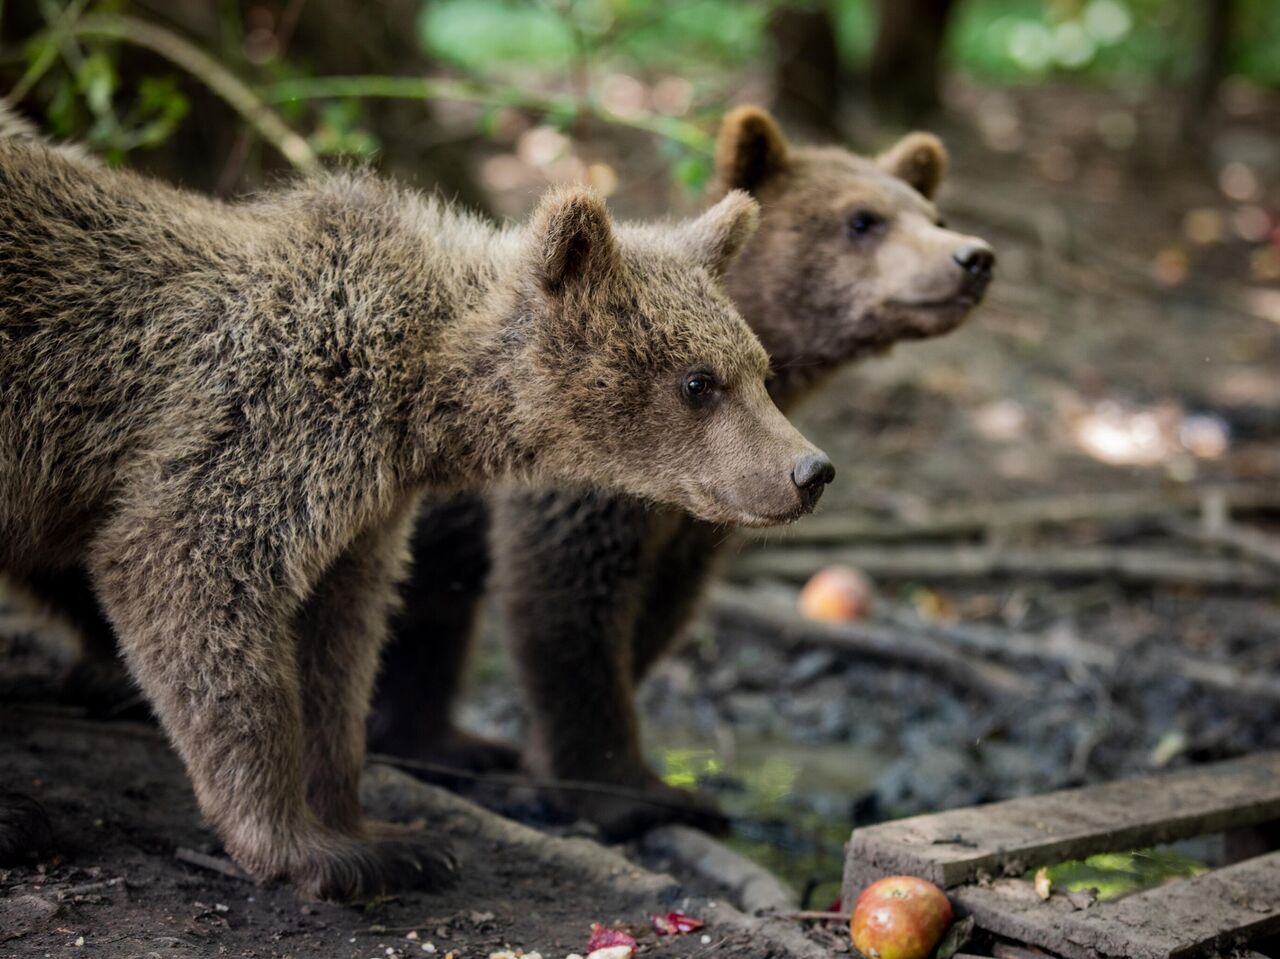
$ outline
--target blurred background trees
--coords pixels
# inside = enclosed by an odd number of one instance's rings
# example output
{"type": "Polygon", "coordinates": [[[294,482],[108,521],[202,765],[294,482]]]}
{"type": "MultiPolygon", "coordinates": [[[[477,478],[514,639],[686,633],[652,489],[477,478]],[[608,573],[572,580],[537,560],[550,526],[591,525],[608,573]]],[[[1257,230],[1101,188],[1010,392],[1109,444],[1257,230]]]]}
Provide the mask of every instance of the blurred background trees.
{"type": "Polygon", "coordinates": [[[742,98],[770,101],[790,124],[818,135],[869,140],[870,119],[889,127],[938,121],[949,77],[1002,87],[1065,83],[1116,90],[1135,103],[1177,91],[1173,109],[1183,141],[1201,145],[1217,111],[1224,78],[1259,87],[1280,85],[1280,6],[1269,0],[597,0],[97,0],[10,0],[0,20],[4,81],[21,108],[64,137],[82,139],[114,161],[139,153],[131,161],[222,193],[242,188],[282,165],[257,130],[183,63],[136,44],[129,17],[175,32],[257,93],[319,155],[375,156],[400,175],[438,184],[476,205],[486,201],[465,159],[468,145],[503,131],[511,109],[524,111],[570,135],[589,118],[657,132],[674,178],[696,188],[707,175],[708,132],[725,103],[742,98]],[[467,109],[449,91],[375,82],[426,76],[465,81],[467,109]],[[330,76],[365,77],[342,95],[310,95],[303,80],[330,76]],[[289,81],[300,97],[273,96],[289,81]],[[117,20],[115,31],[91,29],[103,20],[117,20]]]}

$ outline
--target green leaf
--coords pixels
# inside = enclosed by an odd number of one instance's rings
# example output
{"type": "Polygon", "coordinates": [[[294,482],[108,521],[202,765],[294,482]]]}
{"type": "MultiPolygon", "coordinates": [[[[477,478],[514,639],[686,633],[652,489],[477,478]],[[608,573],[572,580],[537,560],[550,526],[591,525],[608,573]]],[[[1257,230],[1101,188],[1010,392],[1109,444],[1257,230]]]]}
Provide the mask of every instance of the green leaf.
{"type": "Polygon", "coordinates": [[[710,178],[712,171],[711,161],[709,157],[696,154],[689,154],[678,161],[673,168],[673,175],[676,181],[693,192],[699,192],[703,189],[710,178]]]}
{"type": "Polygon", "coordinates": [[[77,84],[91,111],[96,115],[101,116],[110,112],[112,98],[116,89],[118,80],[114,64],[103,51],[95,51],[84,58],[77,71],[77,84]]]}

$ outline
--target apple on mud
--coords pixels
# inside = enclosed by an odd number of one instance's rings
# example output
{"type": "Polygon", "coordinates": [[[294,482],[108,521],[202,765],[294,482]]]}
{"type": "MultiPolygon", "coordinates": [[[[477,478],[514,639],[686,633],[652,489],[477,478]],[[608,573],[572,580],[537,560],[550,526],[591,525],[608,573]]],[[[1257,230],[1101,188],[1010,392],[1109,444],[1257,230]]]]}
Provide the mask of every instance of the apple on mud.
{"type": "Polygon", "coordinates": [[[805,617],[814,621],[839,623],[864,619],[868,616],[874,591],[871,582],[862,572],[846,566],[834,565],[821,569],[811,577],[803,588],[798,600],[799,611],[805,617]]]}
{"type": "Polygon", "coordinates": [[[868,959],[927,959],[932,955],[952,921],[952,908],[945,894],[933,883],[910,876],[896,876],[879,880],[866,888],[857,899],[852,914],[850,928],[853,945],[868,959]]]}

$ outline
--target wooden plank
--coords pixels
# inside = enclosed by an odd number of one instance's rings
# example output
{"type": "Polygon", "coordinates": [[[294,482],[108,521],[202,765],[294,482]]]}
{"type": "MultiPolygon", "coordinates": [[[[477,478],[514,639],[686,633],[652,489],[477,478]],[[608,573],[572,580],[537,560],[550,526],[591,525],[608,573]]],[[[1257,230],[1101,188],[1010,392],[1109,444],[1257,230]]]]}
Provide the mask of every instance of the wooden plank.
{"type": "Polygon", "coordinates": [[[1280,931],[1280,850],[1193,878],[1176,881],[1112,901],[1081,908],[1057,893],[1046,902],[1037,898],[1031,883],[1021,880],[999,880],[985,886],[963,886],[950,894],[961,912],[973,915],[981,928],[997,934],[1029,942],[1073,959],[1120,957],[1127,959],[1190,959],[1233,950],[1280,931]]]}
{"type": "Polygon", "coordinates": [[[1280,752],[1269,752],[1225,762],[1083,788],[910,818],[855,830],[848,846],[846,888],[871,876],[905,873],[926,878],[946,888],[973,881],[981,876],[1016,876],[1031,868],[1109,851],[1128,850],[1280,819],[1280,752]]]}

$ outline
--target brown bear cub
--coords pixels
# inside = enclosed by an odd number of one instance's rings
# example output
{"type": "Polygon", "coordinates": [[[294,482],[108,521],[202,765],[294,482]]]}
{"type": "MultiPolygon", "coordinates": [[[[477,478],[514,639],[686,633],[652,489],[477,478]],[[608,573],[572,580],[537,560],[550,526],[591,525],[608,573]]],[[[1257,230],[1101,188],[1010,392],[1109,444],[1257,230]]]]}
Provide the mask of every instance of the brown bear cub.
{"type": "MultiPolygon", "coordinates": [[[[388,649],[371,733],[373,750],[457,764],[496,764],[511,760],[510,750],[469,737],[451,725],[449,711],[464,660],[470,613],[490,566],[526,698],[532,736],[524,759],[537,773],[558,778],[622,783],[654,793],[655,804],[589,794],[577,795],[575,810],[617,837],[673,817],[714,825],[713,807],[687,791],[668,788],[650,771],[642,755],[633,689],[656,659],[667,650],[689,617],[726,534],[708,523],[607,492],[513,490],[490,498],[430,502],[417,536],[407,607],[388,649]],[[485,522],[492,523],[492,548],[485,550],[485,522]]],[[[836,369],[901,341],[936,336],[955,328],[983,297],[995,259],[986,242],[943,228],[932,200],[945,171],[946,156],[936,137],[913,133],[877,159],[865,159],[839,147],[792,147],[767,113],[747,106],[727,115],[718,140],[717,167],[720,190],[746,189],[761,203],[761,227],[728,275],[730,294],[771,355],[770,393],[784,410],[793,407],[836,369]]]]}
{"type": "MultiPolygon", "coordinates": [[[[693,512],[709,522],[767,524],[791,520],[812,507],[832,467],[778,412],[765,390],[766,354],[722,291],[722,276],[756,224],[756,203],[736,192],[691,224],[615,228],[599,198],[577,190],[550,194],[525,229],[497,230],[464,213],[358,174],[317,178],[239,205],[214,202],[132,174],[100,168],[40,145],[8,139],[0,147],[0,568],[14,574],[82,565],[113,627],[125,660],[186,764],[201,808],[236,861],[257,878],[287,877],[309,895],[344,899],[402,883],[439,884],[456,868],[444,842],[363,820],[358,798],[369,696],[421,489],[466,490],[508,474],[617,488],[693,512]]],[[[10,801],[0,823],[22,818],[10,801]]]]}

